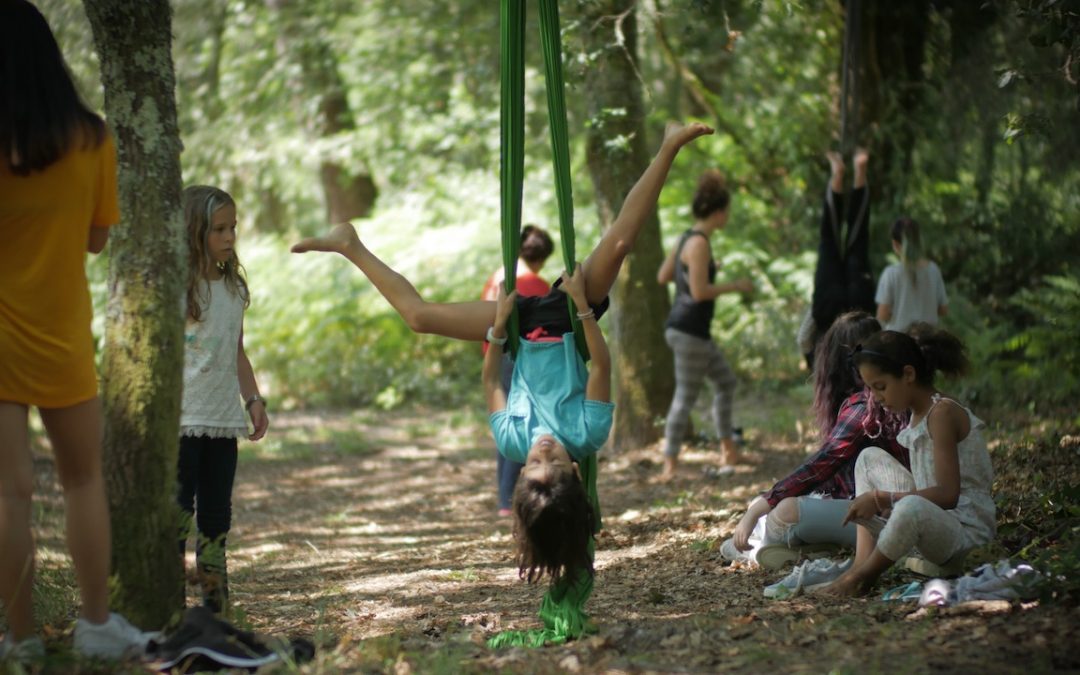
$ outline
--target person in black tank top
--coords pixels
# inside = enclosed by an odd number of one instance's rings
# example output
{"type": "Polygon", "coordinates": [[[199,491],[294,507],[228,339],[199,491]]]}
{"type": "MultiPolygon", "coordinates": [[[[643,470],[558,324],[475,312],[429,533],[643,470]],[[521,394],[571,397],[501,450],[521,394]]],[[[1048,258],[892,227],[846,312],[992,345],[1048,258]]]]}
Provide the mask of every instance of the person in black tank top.
{"type": "Polygon", "coordinates": [[[678,244],[667,257],[658,273],[658,282],[664,284],[674,281],[676,286],[674,303],[665,325],[665,337],[675,356],[676,389],[666,421],[663,480],[669,480],[675,476],[681,444],[686,434],[690,413],[705,380],[709,379],[714,389],[713,412],[717,435],[723,450],[722,464],[728,467],[738,462],[731,420],[733,397],[736,380],[723,355],[711,337],[710,329],[715,309],[715,297],[728,292],[750,292],[754,285],[746,278],[730,283],[716,284],[717,267],[710,248],[711,233],[726,226],[730,197],[719,171],[711,170],[701,176],[692,207],[695,225],[680,237],[678,244]]]}

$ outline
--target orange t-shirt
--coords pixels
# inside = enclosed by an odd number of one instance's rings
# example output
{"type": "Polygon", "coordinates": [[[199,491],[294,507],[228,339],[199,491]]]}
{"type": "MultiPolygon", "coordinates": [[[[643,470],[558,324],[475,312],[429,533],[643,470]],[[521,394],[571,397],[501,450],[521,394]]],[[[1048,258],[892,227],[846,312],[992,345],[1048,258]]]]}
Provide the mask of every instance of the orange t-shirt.
{"type": "Polygon", "coordinates": [[[108,227],[119,222],[115,144],[109,135],[97,148],[83,149],[77,140],[73,149],[44,170],[25,176],[14,175],[5,163],[0,163],[0,400],[48,408],[66,407],[94,398],[98,392],[91,327],[92,309],[85,271],[85,259],[91,226],[108,227]]]}

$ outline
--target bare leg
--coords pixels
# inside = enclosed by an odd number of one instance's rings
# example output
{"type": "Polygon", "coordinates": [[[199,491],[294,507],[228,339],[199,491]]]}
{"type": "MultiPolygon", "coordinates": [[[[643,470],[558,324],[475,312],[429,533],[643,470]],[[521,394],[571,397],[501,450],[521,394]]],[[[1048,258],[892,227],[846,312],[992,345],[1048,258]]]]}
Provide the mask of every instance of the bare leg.
{"type": "Polygon", "coordinates": [[[825,154],[830,164],[831,173],[830,182],[830,186],[835,194],[842,194],[844,191],[843,180],[845,171],[845,167],[842,156],[838,152],[830,151],[825,154]]]}
{"type": "Polygon", "coordinates": [[[6,609],[8,627],[14,640],[20,641],[35,634],[32,610],[32,591],[34,567],[34,545],[31,530],[31,521],[33,481],[33,464],[29,446],[27,414],[29,409],[24,405],[0,401],[0,599],[6,609]]]}
{"type": "Polygon", "coordinates": [[[626,197],[618,215],[583,264],[583,270],[586,276],[587,299],[592,304],[599,303],[608,295],[620,269],[622,261],[632,248],[640,229],[654,212],[659,195],[675,158],[682,147],[701,136],[713,133],[712,129],[701,123],[693,123],[687,126],[668,124],[660,150],[626,197]]]}
{"type": "Polygon", "coordinates": [[[413,331],[420,333],[431,333],[453,338],[482,341],[495,318],[495,302],[479,301],[460,303],[433,303],[425,301],[410,282],[379,259],[363,245],[351,224],[346,223],[335,226],[326,236],[307,238],[294,245],[291,250],[296,254],[311,251],[335,252],[344,256],[358,268],[402,317],[413,331]]]}
{"type": "Polygon", "coordinates": [[[111,527],[102,470],[102,447],[103,425],[100,401],[95,399],[64,408],[39,410],[53,446],[58,474],[65,498],[67,544],[71,554],[82,599],[82,616],[92,622],[99,624],[108,620],[108,579],[111,557],[111,527]]]}
{"type": "Polygon", "coordinates": [[[857,148],[853,157],[853,163],[855,168],[854,189],[865,187],[867,179],[868,151],[864,148],[857,148]]]}

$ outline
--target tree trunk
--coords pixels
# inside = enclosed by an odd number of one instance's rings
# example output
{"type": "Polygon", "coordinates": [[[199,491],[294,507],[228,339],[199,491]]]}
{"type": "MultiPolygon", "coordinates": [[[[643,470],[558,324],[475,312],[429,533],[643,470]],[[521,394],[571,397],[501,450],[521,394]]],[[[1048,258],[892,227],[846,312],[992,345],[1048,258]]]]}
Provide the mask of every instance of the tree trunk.
{"type": "MultiPolygon", "coordinates": [[[[606,229],[614,219],[627,193],[651,161],[646,145],[641,86],[636,63],[637,26],[633,0],[606,0],[575,3],[574,10],[581,32],[582,50],[591,56],[582,91],[587,92],[587,154],[601,225],[606,229]]],[[[663,320],[671,306],[666,290],[655,282],[656,272],[663,260],[658,217],[654,215],[641,231],[632,254],[626,258],[611,297],[611,342],[615,376],[616,415],[612,440],[615,450],[640,446],[658,438],[661,428],[658,422],[670,404],[674,386],[672,357],[663,337],[663,320]]]]}
{"type": "Polygon", "coordinates": [[[174,72],[171,54],[171,12],[168,0],[84,0],[101,63],[107,116],[117,140],[120,171],[119,186],[122,223],[112,232],[102,390],[106,420],[104,458],[112,520],[112,544],[117,608],[142,627],[162,627],[184,604],[182,562],[176,550],[180,515],[175,501],[177,455],[183,360],[183,300],[186,281],[186,248],[180,206],[180,144],[174,95],[174,72]]]}
{"type": "MultiPolygon", "coordinates": [[[[355,120],[346,96],[345,86],[337,67],[337,60],[330,45],[323,36],[319,22],[313,19],[310,8],[305,3],[294,0],[267,0],[267,4],[276,14],[280,23],[278,51],[300,64],[303,79],[295,89],[304,97],[315,97],[318,102],[316,118],[312,120],[315,132],[322,139],[355,129],[355,120]]],[[[365,166],[349,167],[337,159],[325,158],[320,163],[320,180],[324,190],[328,222],[339,223],[354,218],[364,217],[370,213],[378,194],[377,186],[365,166]]]]}

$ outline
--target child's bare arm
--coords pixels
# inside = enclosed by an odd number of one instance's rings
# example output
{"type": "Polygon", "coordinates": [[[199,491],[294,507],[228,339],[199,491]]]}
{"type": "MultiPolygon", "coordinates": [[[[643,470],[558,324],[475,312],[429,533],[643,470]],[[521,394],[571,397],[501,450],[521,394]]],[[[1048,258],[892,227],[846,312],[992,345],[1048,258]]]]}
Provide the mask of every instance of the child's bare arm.
{"type": "MultiPolygon", "coordinates": [[[[503,389],[501,381],[502,362],[504,351],[504,346],[499,344],[491,343],[485,355],[482,370],[482,381],[488,406],[489,414],[500,411],[506,408],[506,393],[503,389]]],[[[508,296],[500,283],[494,323],[491,329],[491,335],[495,340],[507,339],[506,323],[512,312],[516,299],[516,290],[508,296]]]]}

